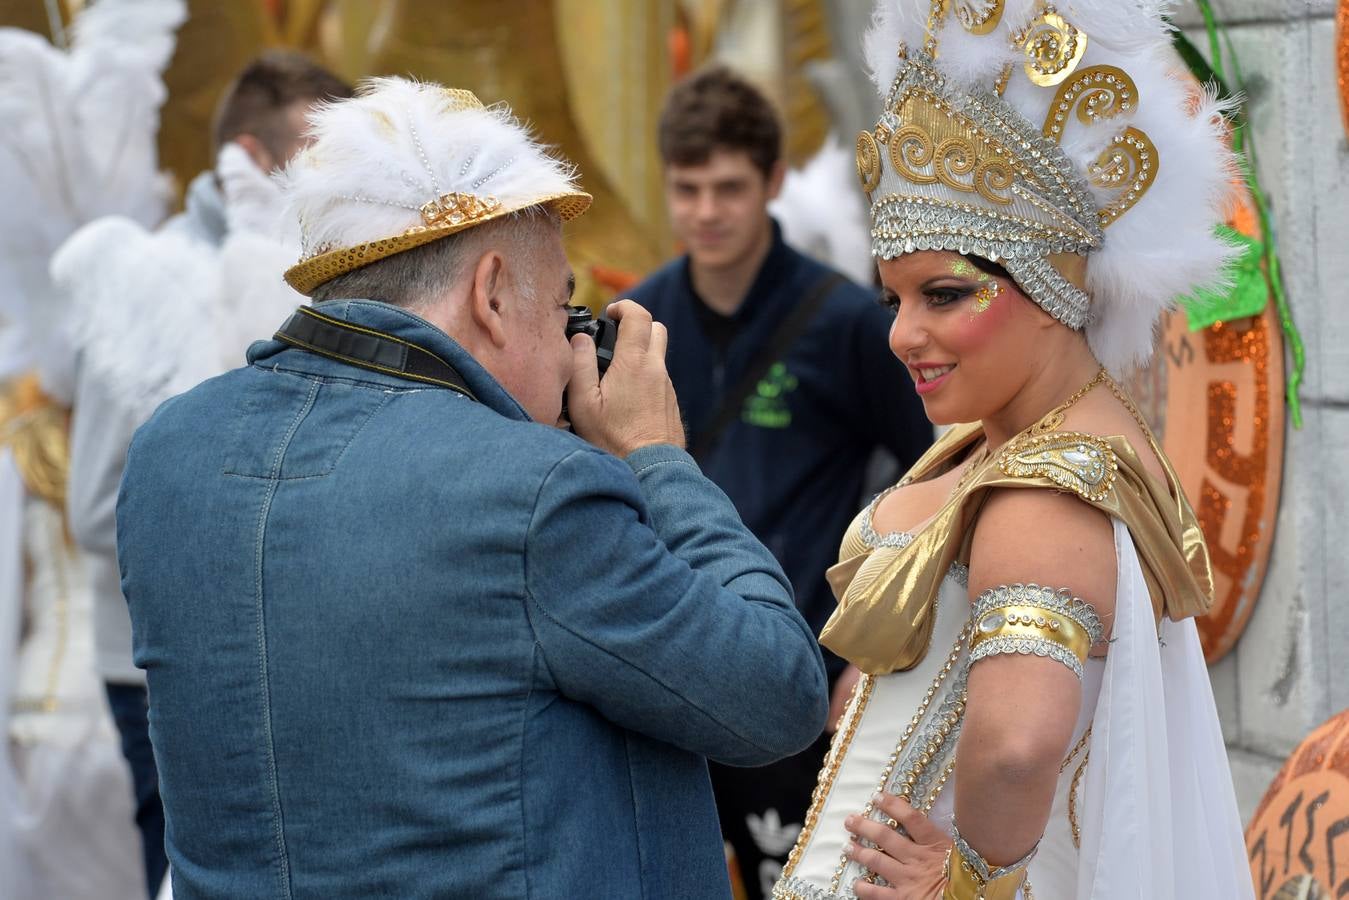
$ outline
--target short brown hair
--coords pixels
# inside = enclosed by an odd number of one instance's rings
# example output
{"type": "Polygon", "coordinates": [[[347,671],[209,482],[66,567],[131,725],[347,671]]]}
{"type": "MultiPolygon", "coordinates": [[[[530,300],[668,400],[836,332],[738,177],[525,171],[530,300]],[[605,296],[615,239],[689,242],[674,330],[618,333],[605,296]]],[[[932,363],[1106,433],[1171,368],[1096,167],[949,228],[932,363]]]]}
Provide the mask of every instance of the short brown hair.
{"type": "Polygon", "coordinates": [[[292,137],[285,113],[296,103],[349,98],[354,94],[351,86],[304,55],[296,52],[275,50],[266,52],[247,66],[227,89],[218,106],[212,130],[213,147],[217,150],[227,142],[243,134],[250,134],[258,138],[273,155],[280,156],[292,137]]]}
{"type": "Polygon", "coordinates": [[[744,151],[765,176],[769,175],[781,156],[781,127],[775,110],[766,97],[748,81],[724,65],[715,65],[698,71],[676,84],[669,95],[659,121],[659,149],[665,165],[694,166],[704,164],[717,149],[744,151]]]}

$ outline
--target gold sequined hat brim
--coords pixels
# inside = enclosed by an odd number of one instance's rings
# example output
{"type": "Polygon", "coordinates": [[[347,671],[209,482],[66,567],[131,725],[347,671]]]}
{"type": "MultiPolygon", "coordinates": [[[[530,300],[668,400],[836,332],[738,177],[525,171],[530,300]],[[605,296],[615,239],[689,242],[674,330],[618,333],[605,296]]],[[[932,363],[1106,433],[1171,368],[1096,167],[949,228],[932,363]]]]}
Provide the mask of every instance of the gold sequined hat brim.
{"type": "Polygon", "coordinates": [[[398,235],[324,252],[303,260],[285,271],[284,280],[296,291],[307,296],[320,285],[334,278],[374,262],[536,205],[543,205],[555,212],[565,222],[578,217],[588,209],[593,199],[589,193],[576,191],[537,198],[527,203],[502,207],[492,214],[453,224],[448,222],[426,226],[415,226],[398,235]]]}

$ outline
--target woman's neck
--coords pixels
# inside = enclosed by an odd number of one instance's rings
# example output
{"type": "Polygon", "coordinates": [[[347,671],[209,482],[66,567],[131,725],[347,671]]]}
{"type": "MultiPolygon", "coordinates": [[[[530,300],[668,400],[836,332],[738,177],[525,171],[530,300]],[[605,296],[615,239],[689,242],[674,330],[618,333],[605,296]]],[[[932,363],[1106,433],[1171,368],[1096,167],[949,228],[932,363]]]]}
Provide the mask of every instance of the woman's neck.
{"type": "Polygon", "coordinates": [[[1087,384],[1097,375],[1101,367],[1089,350],[1084,340],[1075,340],[1065,347],[1055,348],[1041,358],[1054,361],[1034,371],[1025,384],[1002,409],[981,420],[990,452],[995,450],[1012,438],[1029,428],[1087,384]]]}

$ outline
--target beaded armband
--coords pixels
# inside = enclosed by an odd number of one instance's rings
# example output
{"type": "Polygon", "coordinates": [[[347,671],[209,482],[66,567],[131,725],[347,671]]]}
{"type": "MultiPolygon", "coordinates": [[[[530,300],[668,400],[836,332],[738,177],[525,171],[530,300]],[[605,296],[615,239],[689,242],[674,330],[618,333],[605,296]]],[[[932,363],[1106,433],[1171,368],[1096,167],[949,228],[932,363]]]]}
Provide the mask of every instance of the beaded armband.
{"type": "Polygon", "coordinates": [[[1027,867],[1035,854],[1035,848],[1022,859],[1008,866],[993,868],[964,841],[953,825],[953,847],[949,850],[943,873],[947,881],[941,900],[1014,900],[1026,879],[1027,867]]]}
{"type": "Polygon", "coordinates": [[[1088,603],[1063,590],[1058,591],[1032,584],[991,588],[979,596],[974,605],[970,657],[971,664],[990,656],[1010,653],[1039,656],[1054,659],[1073,671],[1080,681],[1090,647],[1104,637],[1104,628],[1094,608],[1088,603]]]}

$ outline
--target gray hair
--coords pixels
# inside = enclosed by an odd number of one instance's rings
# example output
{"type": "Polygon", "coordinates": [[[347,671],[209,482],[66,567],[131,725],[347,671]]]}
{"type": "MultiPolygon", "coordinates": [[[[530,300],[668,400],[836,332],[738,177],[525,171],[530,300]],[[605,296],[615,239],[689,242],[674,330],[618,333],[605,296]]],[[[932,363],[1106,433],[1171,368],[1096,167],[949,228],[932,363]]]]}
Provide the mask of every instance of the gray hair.
{"type": "Polygon", "coordinates": [[[561,228],[557,214],[542,206],[532,206],[480,225],[393,255],[330,279],[313,289],[310,296],[313,304],[340,299],[367,299],[380,301],[416,312],[431,306],[460,279],[467,275],[471,266],[488,250],[498,250],[525,276],[518,283],[519,289],[532,299],[536,293],[534,251],[545,230],[561,228]]]}

